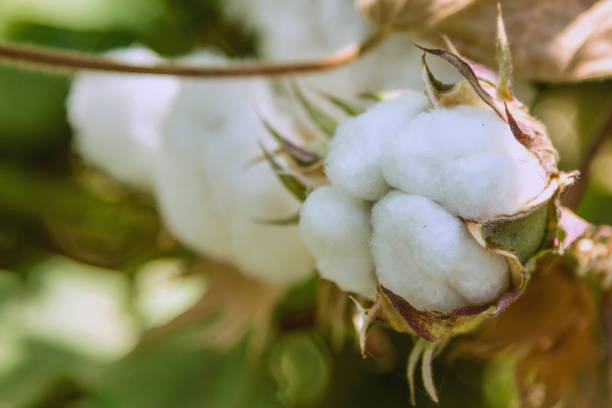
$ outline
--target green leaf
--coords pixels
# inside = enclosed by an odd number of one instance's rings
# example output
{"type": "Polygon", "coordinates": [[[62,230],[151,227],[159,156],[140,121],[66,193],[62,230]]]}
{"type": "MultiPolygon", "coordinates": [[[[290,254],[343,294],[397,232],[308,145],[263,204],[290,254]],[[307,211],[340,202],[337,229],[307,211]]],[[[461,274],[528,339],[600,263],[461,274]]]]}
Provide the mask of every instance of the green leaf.
{"type": "Polygon", "coordinates": [[[332,138],[338,125],[337,121],[317,107],[307,99],[297,85],[293,84],[292,88],[300,103],[309,117],[327,137],[332,138]]]}
{"type": "Polygon", "coordinates": [[[498,93],[501,98],[509,101],[513,99],[512,92],[512,61],[510,49],[502,14],[501,4],[498,2],[497,29],[497,39],[496,43],[499,74],[499,80],[498,93]]]}
{"type": "Polygon", "coordinates": [[[266,129],[269,133],[279,144],[282,150],[293,158],[299,163],[305,165],[309,165],[321,160],[320,156],[313,152],[302,148],[293,143],[286,138],[267,121],[261,116],[259,118],[266,129]]]}
{"type": "Polygon", "coordinates": [[[364,112],[366,110],[359,106],[353,104],[338,97],[322,91],[318,91],[322,96],[332,104],[341,110],[341,111],[350,116],[356,116],[364,112]]]}
{"type": "Polygon", "coordinates": [[[301,202],[305,201],[307,194],[308,189],[305,185],[294,176],[290,174],[278,163],[270,152],[266,150],[264,146],[260,144],[260,148],[261,148],[264,155],[269,164],[276,174],[279,179],[286,188],[301,202]]]}
{"type": "Polygon", "coordinates": [[[254,221],[260,224],[281,226],[296,225],[299,223],[300,218],[300,214],[298,213],[286,218],[276,219],[269,219],[255,218],[254,221]]]}

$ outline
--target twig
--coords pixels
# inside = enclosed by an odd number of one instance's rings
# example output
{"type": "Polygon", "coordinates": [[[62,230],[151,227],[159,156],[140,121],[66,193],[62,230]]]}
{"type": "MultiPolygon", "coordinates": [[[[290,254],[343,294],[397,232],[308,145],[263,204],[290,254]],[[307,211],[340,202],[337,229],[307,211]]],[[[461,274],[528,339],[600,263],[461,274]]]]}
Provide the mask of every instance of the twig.
{"type": "Polygon", "coordinates": [[[10,64],[18,65],[22,64],[34,69],[53,69],[70,73],[81,70],[112,72],[130,74],[144,74],[199,78],[249,77],[256,76],[279,76],[317,72],[333,69],[349,63],[359,58],[374,48],[386,38],[386,33],[379,31],[359,43],[352,44],[328,56],[318,59],[309,61],[282,63],[255,63],[213,67],[185,65],[168,63],[148,66],[122,63],[106,58],[84,53],[60,51],[39,47],[0,43],[0,61],[10,64]]]}
{"type": "Polygon", "coordinates": [[[608,138],[612,136],[612,115],[605,126],[598,136],[597,139],[587,154],[583,159],[580,166],[580,176],[576,183],[569,189],[562,199],[563,205],[573,210],[575,210],[579,205],[587,189],[590,179],[592,163],[599,151],[605,143],[608,138]]]}

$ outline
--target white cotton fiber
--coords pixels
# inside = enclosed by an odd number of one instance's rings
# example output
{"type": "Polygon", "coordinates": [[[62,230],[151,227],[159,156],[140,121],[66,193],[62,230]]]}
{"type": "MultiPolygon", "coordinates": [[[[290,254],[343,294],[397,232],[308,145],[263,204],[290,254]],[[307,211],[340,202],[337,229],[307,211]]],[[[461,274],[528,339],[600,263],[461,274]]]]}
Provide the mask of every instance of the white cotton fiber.
{"type": "Polygon", "coordinates": [[[162,127],[162,144],[157,176],[157,195],[163,219],[171,231],[183,242],[198,252],[232,264],[248,275],[270,282],[283,284],[296,282],[306,277],[314,271],[314,261],[302,241],[297,226],[258,225],[256,219],[280,219],[294,215],[299,211],[299,202],[284,189],[266,162],[248,165],[262,155],[257,141],[262,140],[269,148],[274,145],[255,113],[256,108],[274,125],[285,120],[274,116],[273,98],[266,82],[257,80],[195,81],[184,80],[162,127]]]}
{"type": "Polygon", "coordinates": [[[402,128],[390,144],[383,160],[383,175],[390,185],[407,193],[423,195],[439,203],[452,213],[466,219],[487,220],[497,215],[515,213],[525,208],[526,204],[544,190],[548,179],[536,156],[530,152],[515,139],[508,125],[490,110],[467,106],[461,106],[448,109],[435,109],[421,114],[402,128]]]}
{"type": "Polygon", "coordinates": [[[330,144],[325,169],[327,175],[332,182],[356,197],[366,200],[375,200],[380,198],[388,191],[389,187],[382,174],[382,158],[388,144],[400,128],[429,106],[428,100],[425,95],[414,92],[407,92],[397,97],[377,104],[363,114],[345,120],[338,128],[330,144]]]}
{"type": "Polygon", "coordinates": [[[343,290],[357,293],[369,299],[374,299],[376,291],[376,281],[374,273],[374,266],[368,243],[371,231],[369,206],[364,202],[352,197],[337,187],[325,186],[317,189],[309,195],[302,208],[300,218],[300,230],[307,247],[316,258],[318,271],[322,277],[335,283],[343,290]]]}
{"type": "MultiPolygon", "coordinates": [[[[123,182],[148,191],[153,189],[153,175],[159,140],[159,125],[171,101],[178,89],[178,81],[173,78],[155,76],[90,73],[85,72],[75,76],[67,102],[68,118],[74,132],[74,145],[77,152],[87,161],[123,182]]],[[[135,47],[111,52],[107,56],[122,61],[137,64],[153,64],[161,62],[161,58],[145,48],[135,47]]]]}
{"type": "Polygon", "coordinates": [[[381,285],[401,296],[417,309],[447,312],[462,306],[483,304],[497,299],[509,284],[508,264],[503,257],[479,246],[459,219],[428,198],[392,191],[376,204],[372,211],[373,232],[371,246],[375,261],[377,278],[381,285]]]}

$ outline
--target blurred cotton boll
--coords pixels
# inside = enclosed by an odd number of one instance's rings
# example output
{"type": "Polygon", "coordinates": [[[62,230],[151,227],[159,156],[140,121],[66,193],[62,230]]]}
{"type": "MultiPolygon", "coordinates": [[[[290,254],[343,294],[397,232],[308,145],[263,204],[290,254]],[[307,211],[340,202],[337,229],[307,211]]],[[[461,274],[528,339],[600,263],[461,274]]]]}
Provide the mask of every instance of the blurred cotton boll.
{"type": "MultiPolygon", "coordinates": [[[[159,143],[159,131],[160,123],[178,89],[177,79],[156,76],[82,73],[75,77],[67,103],[69,121],[75,132],[74,147],[84,160],[101,169],[118,180],[144,190],[149,191],[153,189],[153,174],[159,143]]],[[[163,61],[154,52],[141,47],[134,47],[110,52],[107,56],[121,61],[137,64],[155,64],[163,61]]]]}
{"type": "MultiPolygon", "coordinates": [[[[257,30],[260,36],[262,56],[265,60],[288,61],[320,58],[364,39],[373,32],[373,28],[356,7],[353,0],[229,0],[226,6],[230,14],[235,15],[257,30]]],[[[309,75],[299,79],[300,85],[346,98],[354,97],[363,92],[375,92],[400,88],[411,89],[422,89],[423,85],[420,74],[420,53],[413,44],[409,37],[397,35],[390,38],[362,58],[344,67],[326,72],[309,75]]],[[[453,76],[448,65],[432,61],[432,65],[442,78],[453,76]]]]}
{"type": "MultiPolygon", "coordinates": [[[[286,284],[301,280],[314,271],[314,261],[303,244],[297,226],[275,226],[258,223],[257,219],[279,219],[297,214],[299,202],[285,190],[267,163],[255,160],[262,156],[259,141],[271,147],[274,143],[257,116],[257,110],[268,120],[281,128],[289,125],[283,117],[275,116],[274,97],[265,81],[255,80],[199,81],[184,80],[162,127],[161,152],[157,172],[157,196],[163,218],[170,229],[180,240],[198,252],[232,264],[248,275],[273,283],[286,284]]],[[[219,63],[219,57],[209,55],[209,61],[219,63]]],[[[206,55],[197,55],[194,59],[207,59],[206,55]]]]}

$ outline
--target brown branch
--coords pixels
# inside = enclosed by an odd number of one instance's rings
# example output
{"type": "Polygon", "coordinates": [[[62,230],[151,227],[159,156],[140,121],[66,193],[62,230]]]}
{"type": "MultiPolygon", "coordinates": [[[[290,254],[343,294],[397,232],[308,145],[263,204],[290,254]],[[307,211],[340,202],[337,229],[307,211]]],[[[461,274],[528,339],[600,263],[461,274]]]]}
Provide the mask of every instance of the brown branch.
{"type": "Polygon", "coordinates": [[[579,205],[587,189],[589,183],[591,172],[592,163],[601,148],[612,134],[612,115],[606,125],[600,133],[592,147],[583,159],[579,168],[580,176],[576,183],[569,189],[562,199],[563,205],[573,210],[575,210],[579,205]]]}
{"type": "Polygon", "coordinates": [[[130,74],[143,74],[198,78],[252,77],[257,76],[279,76],[317,72],[333,69],[347,64],[359,58],[377,46],[386,37],[385,33],[378,31],[360,43],[352,44],[328,56],[316,60],[284,63],[253,63],[214,67],[184,65],[168,63],[148,66],[137,65],[123,63],[107,58],[84,53],[60,51],[37,47],[4,43],[0,43],[0,62],[17,65],[23,64],[30,68],[49,69],[71,72],[82,70],[112,72],[130,74]]]}

